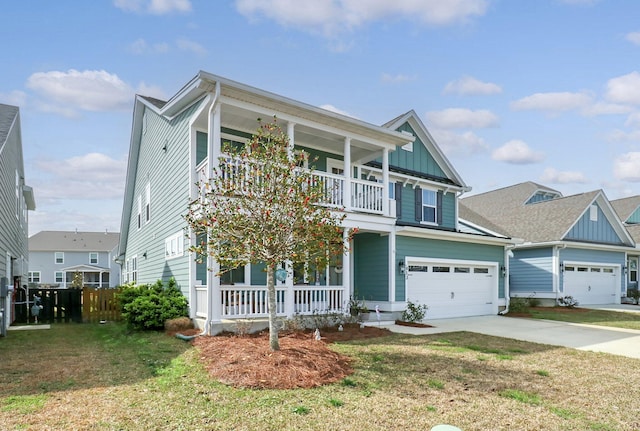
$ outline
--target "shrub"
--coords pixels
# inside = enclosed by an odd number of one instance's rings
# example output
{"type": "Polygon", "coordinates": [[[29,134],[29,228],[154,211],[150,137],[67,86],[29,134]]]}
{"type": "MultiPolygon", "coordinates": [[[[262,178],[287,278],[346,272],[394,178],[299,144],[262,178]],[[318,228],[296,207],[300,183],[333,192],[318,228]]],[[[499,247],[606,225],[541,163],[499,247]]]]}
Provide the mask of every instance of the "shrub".
{"type": "Polygon", "coordinates": [[[575,308],[579,303],[578,301],[571,296],[566,296],[558,298],[558,301],[559,305],[564,306],[568,308],[575,308]]]}
{"type": "Polygon", "coordinates": [[[137,330],[158,330],[163,329],[165,320],[188,316],[187,300],[176,285],[175,280],[171,277],[166,288],[160,279],[155,284],[137,285],[128,285],[122,286],[118,298],[120,302],[122,316],[130,328],[137,330]]]}
{"type": "Polygon", "coordinates": [[[627,297],[631,298],[633,299],[635,304],[640,304],[640,290],[636,287],[632,288],[627,289],[627,297]]]}
{"type": "Polygon", "coordinates": [[[425,317],[428,307],[426,304],[418,304],[411,301],[407,301],[407,307],[402,313],[402,320],[408,322],[421,322],[425,317]]]}
{"type": "Polygon", "coordinates": [[[522,313],[527,311],[529,307],[529,302],[527,298],[517,297],[511,297],[509,303],[509,313],[522,313]]]}

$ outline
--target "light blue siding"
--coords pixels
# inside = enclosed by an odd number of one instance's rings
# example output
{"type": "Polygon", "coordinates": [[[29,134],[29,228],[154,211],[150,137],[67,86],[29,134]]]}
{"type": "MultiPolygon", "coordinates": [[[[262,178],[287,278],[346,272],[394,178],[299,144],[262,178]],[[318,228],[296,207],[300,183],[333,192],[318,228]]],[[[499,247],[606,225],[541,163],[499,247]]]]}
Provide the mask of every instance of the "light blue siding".
{"type": "MultiPolygon", "coordinates": [[[[585,249],[565,248],[560,251],[560,262],[564,263],[564,261],[585,262],[620,265],[621,269],[626,264],[625,253],[621,252],[610,252],[606,251],[585,249]]],[[[623,293],[626,289],[626,277],[622,275],[620,289],[623,293]]],[[[560,284],[563,285],[563,275],[561,272],[560,277],[560,284]]]]}
{"type": "Polygon", "coordinates": [[[538,249],[520,250],[513,250],[514,257],[510,259],[510,293],[527,292],[553,292],[552,248],[536,248],[538,249]]]}
{"type": "MultiPolygon", "coordinates": [[[[167,282],[169,278],[173,277],[184,294],[189,296],[189,261],[194,258],[188,251],[188,243],[184,238],[184,256],[169,259],[165,259],[165,239],[177,233],[184,233],[187,226],[182,216],[187,212],[190,186],[189,175],[190,170],[189,159],[190,134],[189,121],[192,114],[197,108],[198,102],[170,121],[149,109],[145,109],[145,113],[147,125],[146,130],[141,136],[132,210],[129,219],[129,233],[125,261],[137,255],[138,269],[138,283],[153,283],[159,279],[167,282]],[[143,221],[141,229],[137,224],[137,200],[140,195],[144,201],[146,183],[150,183],[151,199],[151,215],[149,224],[143,221]],[[166,143],[168,151],[161,149],[166,143]]],[[[200,140],[206,139],[206,133],[200,140]]]]}
{"type": "Polygon", "coordinates": [[[640,223],[640,208],[637,208],[629,217],[626,221],[627,223],[632,224],[636,224],[640,223]]]}
{"type": "MultiPolygon", "coordinates": [[[[451,259],[476,261],[497,262],[500,266],[504,265],[504,247],[498,246],[448,241],[398,236],[396,239],[396,255],[397,261],[404,260],[405,256],[445,259],[451,259]]],[[[396,271],[396,301],[404,301],[406,288],[404,275],[396,271]]],[[[504,280],[501,276],[499,279],[499,298],[504,298],[504,280]]]]}
{"type": "Polygon", "coordinates": [[[624,244],[611,225],[598,205],[594,203],[598,209],[597,221],[590,221],[590,212],[588,209],[585,213],[569,232],[564,239],[569,240],[588,241],[593,242],[613,244],[624,244]]]}

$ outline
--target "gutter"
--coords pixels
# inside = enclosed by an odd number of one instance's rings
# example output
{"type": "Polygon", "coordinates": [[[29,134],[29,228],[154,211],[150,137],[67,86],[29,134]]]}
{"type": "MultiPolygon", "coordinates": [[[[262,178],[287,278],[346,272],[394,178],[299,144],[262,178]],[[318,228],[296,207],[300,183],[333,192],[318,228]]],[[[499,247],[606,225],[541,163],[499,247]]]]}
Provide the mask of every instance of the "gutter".
{"type": "Polygon", "coordinates": [[[504,258],[505,274],[504,281],[505,303],[505,309],[498,313],[500,315],[505,315],[509,312],[510,300],[510,285],[509,280],[510,270],[510,266],[509,264],[510,258],[513,254],[511,249],[515,248],[516,244],[505,246],[504,253],[504,258]]]}

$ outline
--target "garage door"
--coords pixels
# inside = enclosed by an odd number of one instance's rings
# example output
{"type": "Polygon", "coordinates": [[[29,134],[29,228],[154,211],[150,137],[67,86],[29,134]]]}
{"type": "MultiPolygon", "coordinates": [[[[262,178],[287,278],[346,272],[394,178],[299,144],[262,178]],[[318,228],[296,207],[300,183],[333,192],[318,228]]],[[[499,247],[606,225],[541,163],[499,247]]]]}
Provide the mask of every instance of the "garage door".
{"type": "Polygon", "coordinates": [[[427,304],[429,308],[426,318],[431,319],[496,314],[498,310],[497,303],[498,280],[497,275],[497,264],[471,264],[455,261],[435,262],[407,260],[407,299],[422,304],[427,304]]]}
{"type": "Polygon", "coordinates": [[[602,304],[607,304],[616,303],[620,284],[619,274],[619,267],[607,266],[600,264],[571,264],[565,263],[563,276],[564,278],[564,296],[571,296],[579,302],[579,305],[602,304]]]}

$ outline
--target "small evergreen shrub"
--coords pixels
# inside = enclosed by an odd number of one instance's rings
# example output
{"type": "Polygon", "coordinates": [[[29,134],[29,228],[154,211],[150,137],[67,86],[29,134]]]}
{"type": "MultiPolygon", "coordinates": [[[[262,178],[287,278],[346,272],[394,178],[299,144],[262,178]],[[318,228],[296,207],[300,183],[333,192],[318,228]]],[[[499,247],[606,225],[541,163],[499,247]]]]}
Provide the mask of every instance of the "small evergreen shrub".
{"type": "Polygon", "coordinates": [[[632,288],[627,289],[627,297],[632,298],[635,304],[640,304],[640,290],[636,287],[632,288]]]}
{"type": "Polygon", "coordinates": [[[579,302],[571,296],[566,296],[558,298],[558,302],[560,306],[564,306],[568,308],[574,308],[578,306],[579,302]]]}
{"type": "Polygon", "coordinates": [[[511,297],[509,303],[509,313],[523,313],[527,311],[529,307],[529,302],[527,298],[517,297],[511,297]]]}
{"type": "Polygon", "coordinates": [[[120,304],[122,316],[130,328],[137,330],[162,330],[166,320],[188,316],[187,299],[177,287],[175,280],[171,277],[166,288],[160,279],[155,284],[137,285],[128,285],[122,286],[118,297],[120,304]]]}
{"type": "Polygon", "coordinates": [[[424,320],[426,313],[429,307],[425,304],[418,304],[411,301],[407,301],[407,307],[402,313],[402,320],[408,322],[416,323],[424,320]]]}

